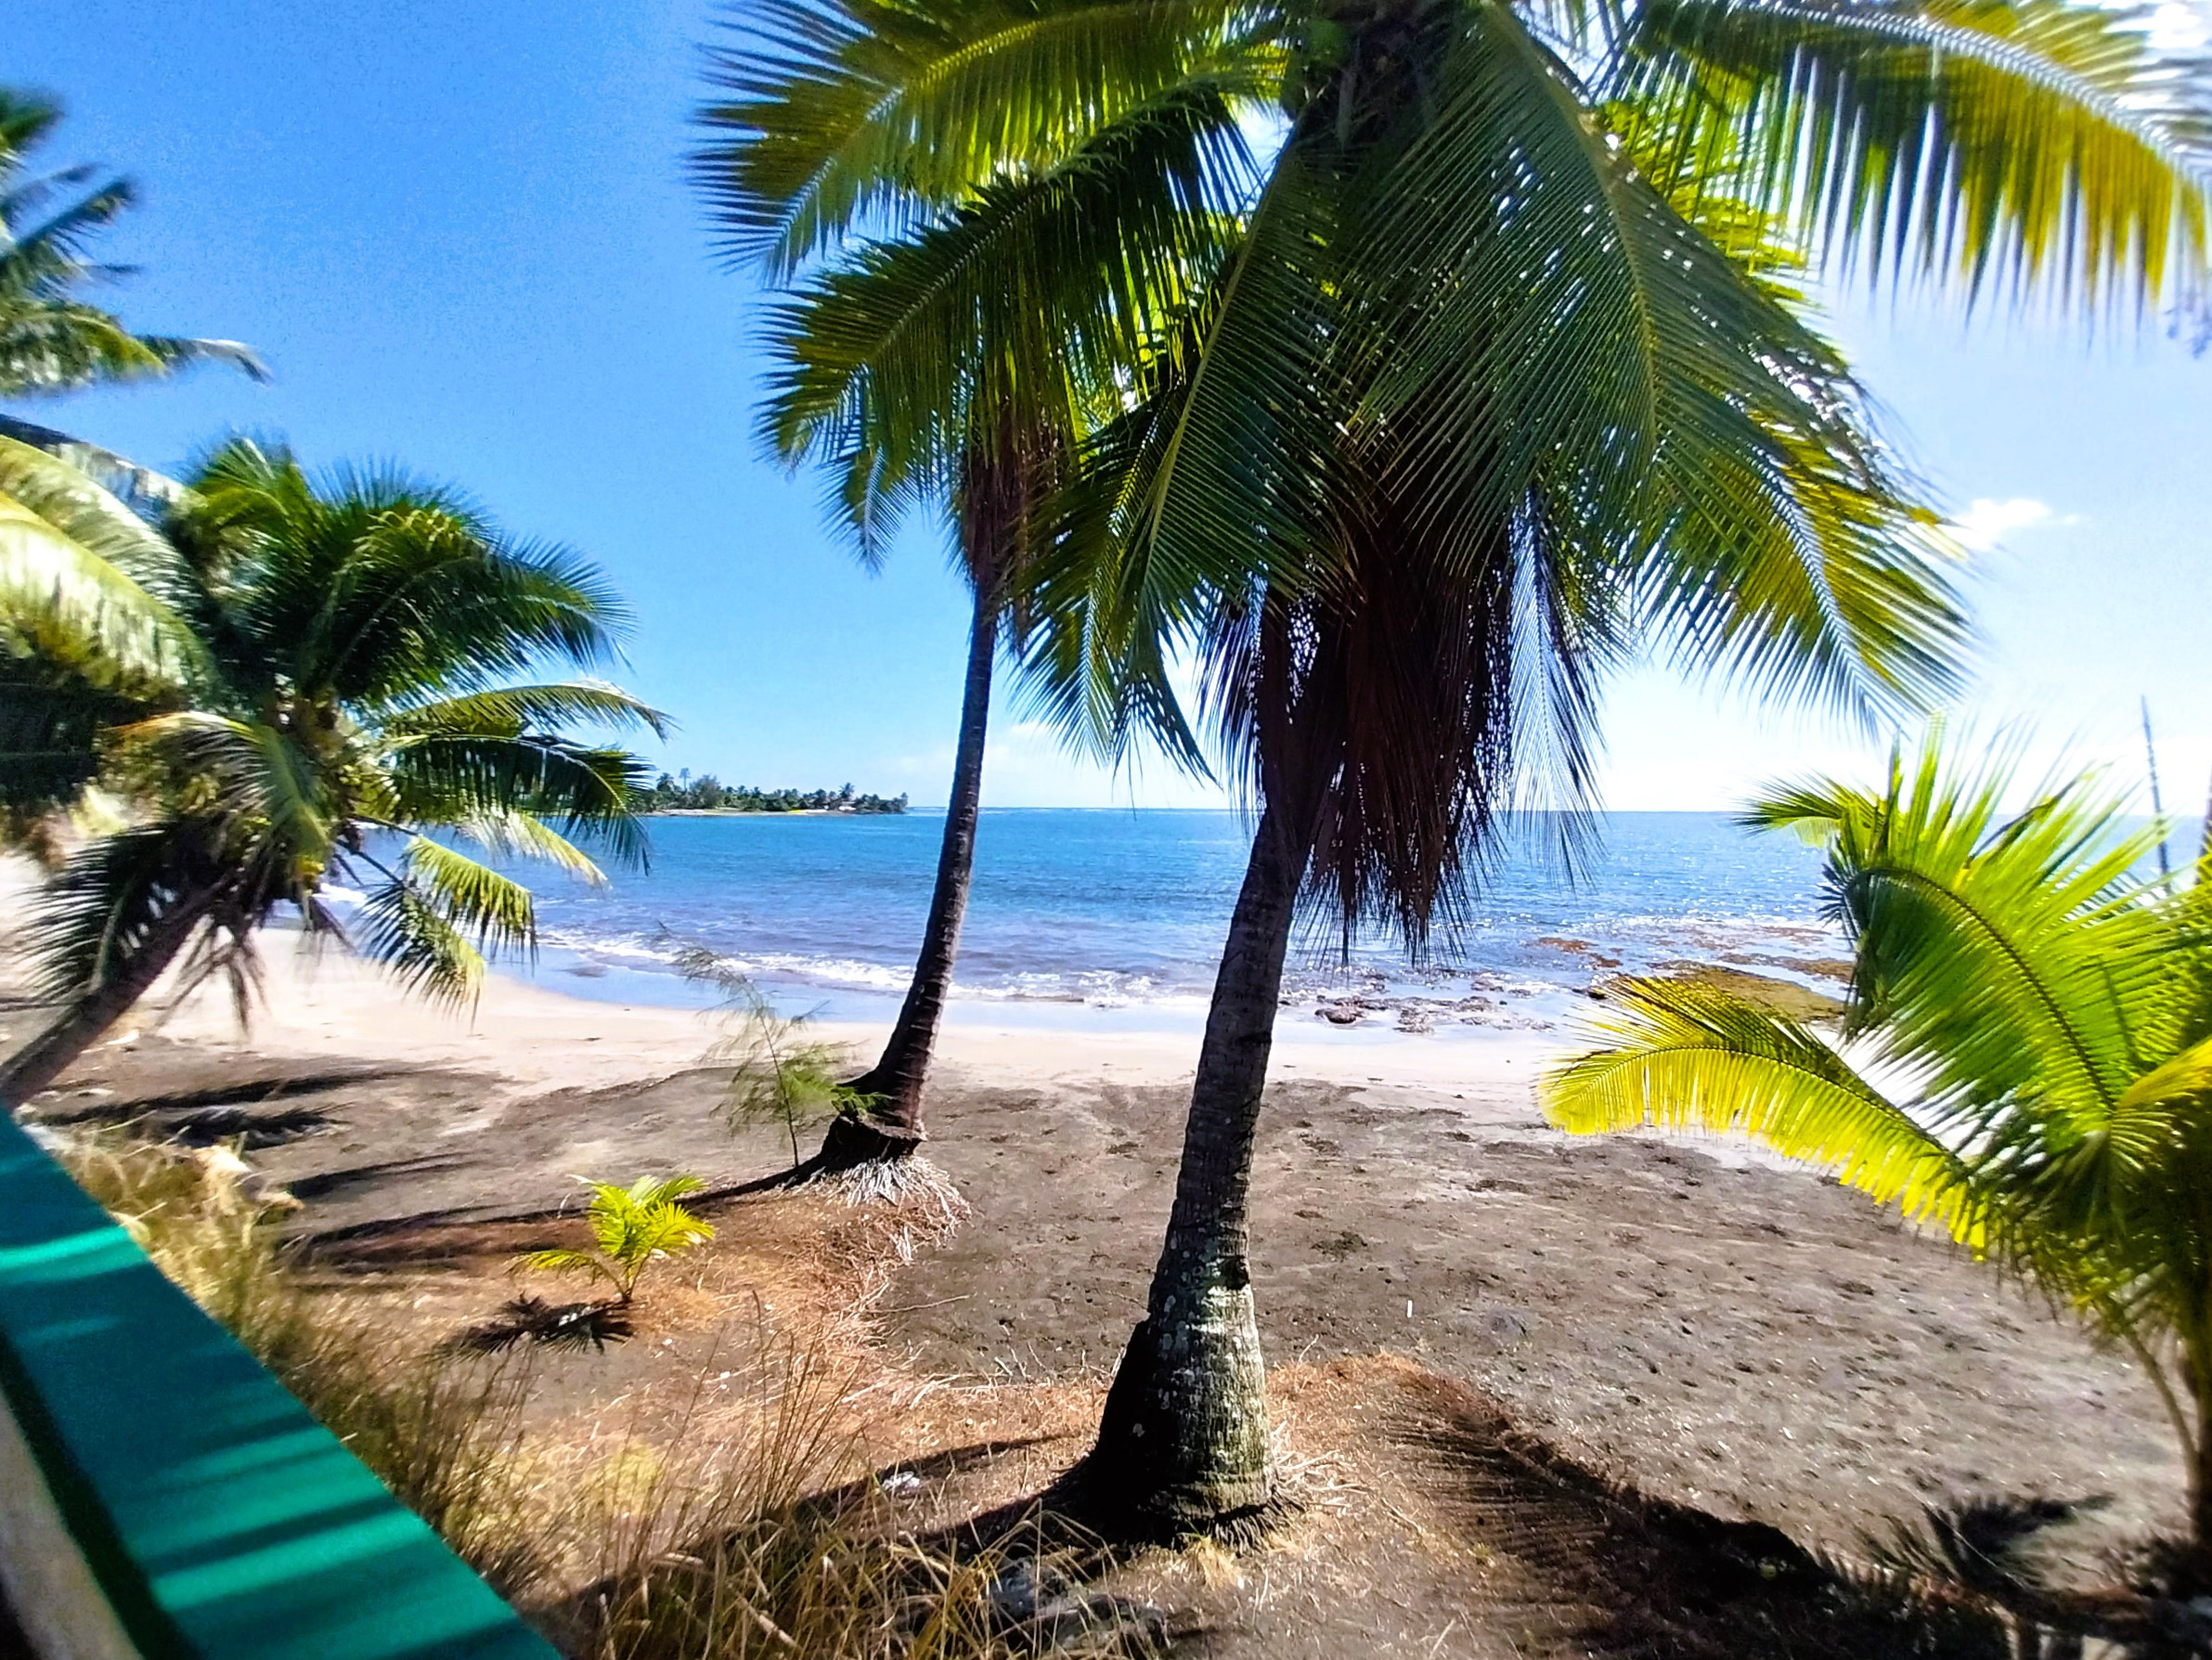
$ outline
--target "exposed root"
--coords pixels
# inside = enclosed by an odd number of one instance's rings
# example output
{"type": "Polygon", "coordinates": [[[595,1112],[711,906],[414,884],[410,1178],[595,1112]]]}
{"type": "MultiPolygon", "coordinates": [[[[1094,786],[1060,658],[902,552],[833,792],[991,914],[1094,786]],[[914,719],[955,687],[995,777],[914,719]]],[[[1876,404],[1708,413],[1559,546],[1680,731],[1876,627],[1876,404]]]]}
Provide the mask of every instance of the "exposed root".
{"type": "Polygon", "coordinates": [[[848,1166],[821,1168],[799,1184],[804,1189],[829,1194],[856,1208],[890,1208],[913,1211],[932,1240],[949,1236],[969,1216],[970,1208],[950,1177],[928,1159],[916,1154],[894,1159],[871,1160],[848,1166]]]}

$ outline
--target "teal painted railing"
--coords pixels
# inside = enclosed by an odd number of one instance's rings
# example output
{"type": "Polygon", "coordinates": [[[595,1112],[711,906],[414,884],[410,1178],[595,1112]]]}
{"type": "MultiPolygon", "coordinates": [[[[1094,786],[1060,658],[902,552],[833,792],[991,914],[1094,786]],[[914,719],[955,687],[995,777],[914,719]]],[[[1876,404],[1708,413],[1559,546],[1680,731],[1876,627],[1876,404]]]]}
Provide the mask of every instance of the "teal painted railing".
{"type": "Polygon", "coordinates": [[[554,1652],[234,1341],[162,1276],[131,1239],[20,1128],[0,1116],[0,1400],[10,1421],[0,1421],[0,1569],[19,1622],[43,1653],[151,1660],[554,1660],[554,1652]]]}

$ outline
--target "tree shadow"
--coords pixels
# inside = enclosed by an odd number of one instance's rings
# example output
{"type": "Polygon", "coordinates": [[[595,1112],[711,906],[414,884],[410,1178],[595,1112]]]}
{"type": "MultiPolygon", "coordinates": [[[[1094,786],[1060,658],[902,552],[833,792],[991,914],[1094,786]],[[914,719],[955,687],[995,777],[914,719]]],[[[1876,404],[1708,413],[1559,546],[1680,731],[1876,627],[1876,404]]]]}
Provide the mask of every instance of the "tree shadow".
{"type": "Polygon", "coordinates": [[[1809,1551],[1777,1527],[1727,1520],[1600,1475],[1514,1427],[1497,1409],[1447,1378],[1407,1379],[1404,1398],[1386,1420],[1386,1434],[1413,1463],[1430,1500],[1465,1537],[1518,1568],[1495,1591],[1502,1602],[1523,1602],[1530,1624],[1550,1627],[1558,1650],[1579,1654],[1696,1660],[2011,1660],[2012,1643],[2005,1623],[1986,1610],[1920,1595],[1877,1576],[1855,1574],[1809,1551]]]}

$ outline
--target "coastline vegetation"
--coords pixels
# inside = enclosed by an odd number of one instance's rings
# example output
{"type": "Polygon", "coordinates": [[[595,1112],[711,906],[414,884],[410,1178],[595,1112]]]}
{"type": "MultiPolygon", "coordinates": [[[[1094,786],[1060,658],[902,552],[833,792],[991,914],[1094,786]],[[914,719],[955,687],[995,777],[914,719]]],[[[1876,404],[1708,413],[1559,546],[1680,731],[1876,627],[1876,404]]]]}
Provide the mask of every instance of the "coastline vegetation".
{"type": "Polygon", "coordinates": [[[2212,847],[2181,879],[2145,874],[2167,826],[2128,827],[2124,806],[2086,774],[2035,792],[2017,809],[2018,781],[2002,759],[1972,764],[1933,735],[1915,759],[1893,756],[1888,777],[1873,789],[1825,779],[1769,791],[1745,811],[1745,824],[1825,845],[1824,907],[1855,948],[1850,997],[1834,1038],[1720,985],[1662,979],[1615,981],[1598,1047],[1561,1063],[1546,1076],[1541,1096],[1552,1122],[1578,1135],[1645,1127],[1747,1135],[1810,1163],[2038,1286],[2108,1344],[2133,1356],[2160,1393],[2189,1472],[2193,1554],[2181,1595],[2212,1589],[2212,847]]]}
{"type": "MultiPolygon", "coordinates": [[[[899,1019],[866,1072],[739,982],[722,1112],[894,1207],[938,1176],[914,1156],[973,872],[990,697],[1001,648],[1069,740],[1117,764],[1145,744],[1240,795],[1253,831],[1198,1049],[1166,1233],[1082,1459],[1049,1497],[1123,1549],[1255,1536],[1287,1511],[1253,1283],[1251,1194],[1287,956],[1300,925],[1391,930],[1412,952],[1474,914],[1501,825],[1532,803],[1585,820],[1605,678],[1640,655],[1876,723],[1919,718],[1964,684],[1969,632],[1951,542],[1806,296],[1822,278],[1916,279],[1967,302],[2088,318],[2202,295],[2212,213],[2212,88],[2165,60],[2135,14],[2068,0],[1640,0],[938,4],[770,0],[726,54],[695,172],[737,259],[780,286],[763,438],[783,460],[826,473],[834,519],[871,563],[904,517],[941,510],[973,603],[961,732],[928,917],[899,1019]]],[[[666,733],[664,715],[601,679],[627,616],[593,565],[511,538],[456,491],[382,471],[310,475],[281,445],[228,439],[146,504],[121,501],[61,449],[0,434],[0,845],[43,863],[32,943],[51,1019],[0,1067],[0,1109],[46,1089],[162,979],[252,992],[258,931],[279,912],[385,966],[409,992],[468,1006],[494,953],[535,944],[533,896],[495,864],[525,856],[588,884],[644,859],[651,813],[905,813],[908,798],[676,779],[585,730],[666,733]]],[[[1961,769],[1935,736],[1873,791],[1822,780],[1763,798],[1747,822],[1817,839],[1854,974],[1833,1036],[1726,974],[1608,982],[1602,1046],[1551,1071],[1542,1098],[1565,1130],[1708,1129],[1756,1135],[2038,1286],[2154,1380],[2188,1463],[2191,1537],[2156,1590],[2177,1605],[2212,1594],[2212,850],[2180,878],[2141,874],[2154,840],[2079,780],[2011,811],[2006,768],[1961,769]]],[[[847,1379],[790,1337],[762,1338],[741,1426],[719,1442],[553,1470],[530,1433],[524,1344],[627,1336],[640,1277],[713,1240],[691,1174],[593,1187],[578,1243],[532,1249],[518,1265],[605,1282],[604,1304],[511,1303],[509,1323],[408,1355],[320,1290],[237,1159],[67,1131],[58,1156],[159,1263],[470,1562],[581,1656],[985,1660],[1060,1652],[1056,1628],[1010,1627],[1006,1585],[1042,1569],[975,1535],[918,1538],[847,1433],[847,1379]]],[[[0,393],[23,396],[257,357],[235,343],[135,335],[84,301],[86,240],[131,203],[121,181],[32,214],[84,175],[20,182],[55,109],[0,93],[0,393]]],[[[1954,1609],[1986,1595],[2026,1654],[2082,1653],[2071,1606],[1974,1584],[1967,1552],[1954,1609]]],[[[1081,1653],[1141,1652],[1118,1625],[1081,1653]]]]}
{"type": "Polygon", "coordinates": [[[692,780],[688,773],[679,779],[663,772],[650,787],[638,793],[638,811],[646,813],[760,813],[822,812],[869,815],[904,813],[910,798],[903,793],[894,798],[857,792],[849,783],[835,790],[762,789],[749,785],[726,785],[711,773],[692,780]]]}
{"type": "Polygon", "coordinates": [[[30,943],[51,1018],[0,1070],[0,1101],[13,1108],[37,1094],[174,968],[187,986],[221,976],[244,1008],[257,968],[256,933],[280,906],[435,999],[472,1003],[491,951],[531,947],[537,916],[529,889],[454,844],[540,862],[586,883],[605,879],[579,841],[597,842],[617,862],[641,862],[646,843],[632,804],[641,765],[627,751],[571,735],[574,724],[666,731],[664,717],[602,680],[523,680],[548,660],[583,670],[610,656],[627,616],[594,569],[569,552],[515,542],[457,493],[387,472],[310,477],[288,450],[234,438],[194,468],[150,525],[59,456],[0,436],[0,705],[13,759],[0,771],[0,843],[47,857],[30,943]],[[359,913],[343,922],[320,896],[331,881],[366,892],[359,913]]]}
{"type": "Polygon", "coordinates": [[[1949,546],[1805,298],[1821,275],[1902,276],[1983,304],[2137,313],[2206,270],[2201,87],[2166,60],[2137,17],[2085,6],[1880,6],[1416,4],[1322,8],[1280,1],[1137,8],[773,7],[722,63],[721,142],[699,162],[737,255],[791,285],[764,427],[785,458],[825,462],[839,522],[862,533],[925,501],[946,507],[977,594],[973,678],[998,580],[1017,581],[1015,652],[1042,706],[1078,743],[1118,761],[1141,739],[1238,787],[1257,823],[1205,1030],[1168,1236],[1082,1475],[1093,1506],[1135,1534],[1248,1526],[1275,1502],[1246,1206],[1285,955],[1300,914],[1396,929],[1413,948],[1468,911],[1496,826],[1518,806],[1587,804],[1599,686],[1614,665],[1654,648],[1690,673],[1881,720],[1939,703],[1961,683],[1966,632],[1949,546]],[[1203,694],[1194,720],[1170,670],[1192,661],[1203,694]]]}

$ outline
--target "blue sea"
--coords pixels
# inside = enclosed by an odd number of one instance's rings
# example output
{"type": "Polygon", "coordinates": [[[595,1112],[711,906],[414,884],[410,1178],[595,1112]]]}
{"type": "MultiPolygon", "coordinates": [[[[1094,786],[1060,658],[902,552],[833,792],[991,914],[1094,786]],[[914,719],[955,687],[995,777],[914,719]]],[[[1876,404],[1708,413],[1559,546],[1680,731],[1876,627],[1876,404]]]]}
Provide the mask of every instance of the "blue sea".
{"type": "MultiPolygon", "coordinates": [[[[1718,814],[1606,815],[1571,869],[1549,847],[1539,824],[1487,875],[1459,927],[1432,938],[1417,959],[1387,934],[1344,942],[1332,927],[1317,926],[1295,949],[1286,992],[1286,1018],[1334,1006],[1371,1029],[1438,1031],[1545,1021],[1596,979],[1681,960],[1720,961],[1817,985],[1842,944],[1817,917],[1818,853],[1787,836],[1748,834],[1718,814]]],[[[678,971],[679,953],[702,946],[790,1010],[812,1010],[828,1019],[887,1019],[903,991],[928,901],[942,818],[917,812],[884,817],[769,815],[652,820],[653,863],[595,890],[538,875],[543,950],[531,971],[543,984],[576,995],[626,1002],[705,1005],[722,994],[678,971]]],[[[1235,811],[1000,810],[984,812],[951,1018],[1062,1026],[1075,1019],[1117,1028],[1186,1029],[1200,1017],[1248,849],[1248,823],[1235,811]]]]}

